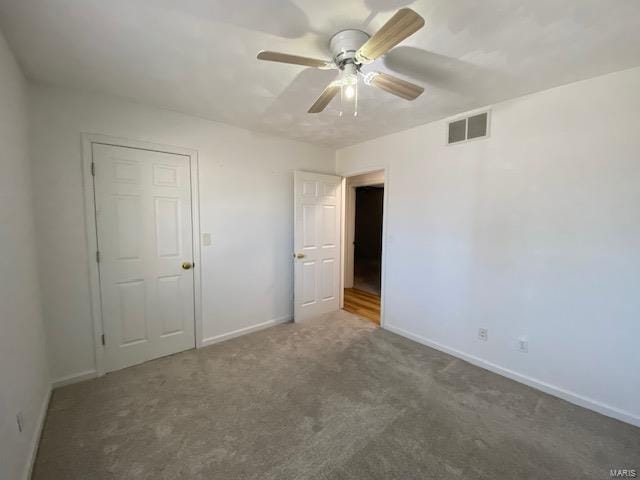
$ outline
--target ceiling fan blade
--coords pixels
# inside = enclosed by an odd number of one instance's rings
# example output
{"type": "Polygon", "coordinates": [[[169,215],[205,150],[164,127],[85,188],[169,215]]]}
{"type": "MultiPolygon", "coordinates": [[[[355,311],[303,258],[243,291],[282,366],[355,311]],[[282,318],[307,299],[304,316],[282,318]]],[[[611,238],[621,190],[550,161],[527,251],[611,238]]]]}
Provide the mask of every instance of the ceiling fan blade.
{"type": "Polygon", "coordinates": [[[257,54],[257,59],[267,61],[284,63],[324,69],[332,68],[332,63],[324,60],[312,58],[277,52],[269,51],[262,51],[257,54]]]}
{"type": "Polygon", "coordinates": [[[381,56],[405,39],[423,27],[425,23],[424,19],[417,13],[411,9],[407,8],[402,8],[370,38],[364,43],[356,53],[356,57],[360,63],[369,63],[381,56]]]}
{"type": "Polygon", "coordinates": [[[407,100],[413,100],[419,96],[424,92],[424,88],[407,81],[401,79],[384,73],[374,73],[371,78],[367,83],[395,95],[407,100]]]}
{"type": "Polygon", "coordinates": [[[340,90],[340,86],[333,82],[326,87],[322,93],[308,111],[308,113],[318,113],[322,112],[340,90]]]}

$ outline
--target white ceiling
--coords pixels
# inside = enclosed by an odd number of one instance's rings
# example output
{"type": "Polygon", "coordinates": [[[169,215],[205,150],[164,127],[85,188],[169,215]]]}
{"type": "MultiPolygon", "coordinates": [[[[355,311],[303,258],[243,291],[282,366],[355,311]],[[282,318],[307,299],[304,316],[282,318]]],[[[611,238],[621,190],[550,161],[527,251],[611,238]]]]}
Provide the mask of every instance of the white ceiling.
{"type": "Polygon", "coordinates": [[[0,0],[0,25],[30,80],[112,95],[273,134],[334,147],[345,146],[509,98],[640,64],[640,0],[344,0],[0,0]],[[339,118],[331,104],[323,114],[311,115],[305,112],[335,73],[255,60],[258,50],[269,49],[328,59],[327,42],[332,33],[344,28],[359,28],[373,33],[398,9],[408,5],[426,18],[426,27],[369,67],[413,80],[427,88],[422,97],[411,103],[369,87],[363,88],[358,118],[339,118]]]}

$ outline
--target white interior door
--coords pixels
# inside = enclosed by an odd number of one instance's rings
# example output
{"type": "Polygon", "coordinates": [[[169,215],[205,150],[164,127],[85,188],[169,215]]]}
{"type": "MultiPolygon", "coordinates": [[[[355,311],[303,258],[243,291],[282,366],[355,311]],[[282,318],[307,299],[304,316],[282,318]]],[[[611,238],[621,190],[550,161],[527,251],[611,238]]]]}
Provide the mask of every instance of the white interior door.
{"type": "Polygon", "coordinates": [[[339,309],[340,296],[341,186],[341,177],[307,172],[295,172],[294,187],[295,196],[294,259],[294,321],[300,321],[339,309]]]}
{"type": "Polygon", "coordinates": [[[105,370],[111,371],[195,347],[194,324],[194,289],[190,169],[189,156],[99,144],[93,144],[94,178],[102,315],[105,338],[105,370]]]}

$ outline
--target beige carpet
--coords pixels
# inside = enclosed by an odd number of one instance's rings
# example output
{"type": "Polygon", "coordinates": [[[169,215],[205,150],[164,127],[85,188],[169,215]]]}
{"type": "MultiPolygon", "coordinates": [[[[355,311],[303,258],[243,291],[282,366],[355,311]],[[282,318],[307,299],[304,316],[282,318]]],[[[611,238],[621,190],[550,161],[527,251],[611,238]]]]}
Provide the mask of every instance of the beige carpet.
{"type": "Polygon", "coordinates": [[[304,324],[286,324],[197,351],[188,351],[54,391],[34,471],[34,479],[88,480],[111,479],[329,480],[354,479],[416,480],[427,479],[608,479],[610,468],[640,468],[640,429],[570,404],[375,327],[372,323],[343,312],[304,324]]]}

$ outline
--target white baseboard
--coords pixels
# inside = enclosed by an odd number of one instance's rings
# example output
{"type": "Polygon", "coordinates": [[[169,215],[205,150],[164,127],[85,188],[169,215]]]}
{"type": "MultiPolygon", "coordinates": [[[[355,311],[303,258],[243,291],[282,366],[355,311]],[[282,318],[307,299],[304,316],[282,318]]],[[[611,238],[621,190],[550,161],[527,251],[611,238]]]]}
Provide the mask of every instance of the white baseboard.
{"type": "Polygon", "coordinates": [[[31,478],[37,454],[41,436],[45,421],[51,396],[52,390],[53,389],[49,388],[43,400],[38,417],[36,427],[33,433],[30,450],[27,463],[24,470],[23,479],[28,480],[31,478]]]}
{"type": "Polygon", "coordinates": [[[293,315],[286,315],[262,323],[247,327],[223,334],[203,339],[200,346],[197,348],[205,347],[211,345],[233,338],[254,332],[261,330],[280,324],[289,322],[293,320],[293,315]]]}
{"type": "Polygon", "coordinates": [[[88,371],[81,372],[74,374],[69,375],[55,379],[52,383],[52,388],[56,388],[67,385],[94,378],[98,376],[97,370],[86,370],[88,371]]]}
{"type": "Polygon", "coordinates": [[[586,408],[621,421],[640,427],[640,417],[631,413],[564,389],[500,366],[496,364],[428,339],[393,325],[385,324],[382,328],[427,346],[454,356],[477,366],[519,382],[582,407],[586,408]]]}

